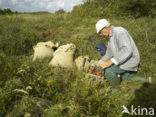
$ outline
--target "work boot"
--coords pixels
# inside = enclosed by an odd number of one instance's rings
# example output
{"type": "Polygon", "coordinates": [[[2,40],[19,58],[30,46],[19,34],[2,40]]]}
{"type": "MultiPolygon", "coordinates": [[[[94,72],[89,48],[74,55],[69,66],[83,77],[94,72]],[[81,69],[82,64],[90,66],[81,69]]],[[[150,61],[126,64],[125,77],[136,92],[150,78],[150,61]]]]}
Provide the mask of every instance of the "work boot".
{"type": "Polygon", "coordinates": [[[152,82],[152,77],[145,77],[134,75],[129,79],[125,81],[130,82],[140,81],[144,83],[148,83],[151,84],[152,82]]]}

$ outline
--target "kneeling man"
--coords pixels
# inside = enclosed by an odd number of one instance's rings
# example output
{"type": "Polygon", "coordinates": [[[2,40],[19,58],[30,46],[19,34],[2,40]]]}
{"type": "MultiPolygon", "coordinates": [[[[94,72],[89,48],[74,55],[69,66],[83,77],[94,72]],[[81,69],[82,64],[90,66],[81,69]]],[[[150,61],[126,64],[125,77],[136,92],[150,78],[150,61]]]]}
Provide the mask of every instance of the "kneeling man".
{"type": "Polygon", "coordinates": [[[100,36],[104,36],[108,38],[108,42],[106,54],[100,59],[98,64],[103,70],[104,68],[104,74],[106,78],[110,83],[113,87],[119,87],[120,82],[120,78],[118,78],[118,76],[119,74],[122,78],[122,80],[129,80],[127,79],[131,78],[131,72],[133,71],[137,71],[140,60],[140,58],[139,53],[134,41],[126,29],[122,27],[117,27],[113,26],[105,19],[100,19],[96,24],[96,28],[97,32],[100,36]]]}

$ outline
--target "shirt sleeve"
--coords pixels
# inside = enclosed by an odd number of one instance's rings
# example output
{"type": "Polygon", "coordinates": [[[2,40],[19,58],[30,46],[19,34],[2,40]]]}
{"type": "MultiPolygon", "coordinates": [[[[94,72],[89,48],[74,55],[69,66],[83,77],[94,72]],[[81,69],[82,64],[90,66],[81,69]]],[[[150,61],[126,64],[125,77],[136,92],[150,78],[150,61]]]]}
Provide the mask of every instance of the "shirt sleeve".
{"type": "Polygon", "coordinates": [[[103,61],[108,60],[111,58],[112,58],[113,54],[112,53],[111,47],[109,42],[107,47],[106,54],[99,60],[103,61]]]}
{"type": "Polygon", "coordinates": [[[109,59],[116,65],[120,64],[113,58],[109,59]]]}
{"type": "Polygon", "coordinates": [[[116,65],[124,63],[125,61],[129,59],[132,55],[132,49],[130,41],[130,35],[127,33],[123,31],[117,34],[117,38],[116,42],[118,47],[118,52],[114,55],[112,59],[111,59],[113,63],[117,64],[116,65]]]}

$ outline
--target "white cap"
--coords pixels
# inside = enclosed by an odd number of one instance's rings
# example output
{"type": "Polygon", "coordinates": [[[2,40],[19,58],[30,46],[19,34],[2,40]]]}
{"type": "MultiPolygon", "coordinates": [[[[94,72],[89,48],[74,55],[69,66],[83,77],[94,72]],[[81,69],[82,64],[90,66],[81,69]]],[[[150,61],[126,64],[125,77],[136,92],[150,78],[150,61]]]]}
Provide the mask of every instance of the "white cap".
{"type": "Polygon", "coordinates": [[[98,34],[104,27],[109,27],[110,25],[110,24],[106,19],[103,19],[99,20],[96,24],[96,28],[98,34]]]}

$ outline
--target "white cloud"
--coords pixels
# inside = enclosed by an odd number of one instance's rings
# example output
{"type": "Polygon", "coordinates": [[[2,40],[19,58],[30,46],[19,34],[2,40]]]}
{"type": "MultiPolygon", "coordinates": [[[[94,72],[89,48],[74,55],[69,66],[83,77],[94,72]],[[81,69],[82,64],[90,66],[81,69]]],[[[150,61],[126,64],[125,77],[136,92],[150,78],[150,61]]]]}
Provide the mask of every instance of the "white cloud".
{"type": "Polygon", "coordinates": [[[49,2],[49,3],[45,5],[46,9],[50,9],[48,10],[52,9],[56,10],[60,9],[64,9],[66,6],[65,2],[60,0],[60,1],[53,2],[49,2]]]}
{"type": "Polygon", "coordinates": [[[40,8],[45,8],[45,3],[41,2],[39,4],[40,8]]]}
{"type": "Polygon", "coordinates": [[[46,8],[49,9],[55,9],[56,10],[63,9],[67,11],[71,11],[74,6],[80,4],[84,3],[81,1],[83,0],[58,0],[56,1],[50,2],[47,6],[46,8]]]}
{"type": "Polygon", "coordinates": [[[65,2],[61,1],[58,1],[56,4],[56,6],[60,8],[64,8],[65,6],[65,2]]]}
{"type": "Polygon", "coordinates": [[[26,2],[32,2],[34,0],[23,0],[26,2]]]}
{"type": "Polygon", "coordinates": [[[52,2],[54,0],[42,0],[45,2],[52,2]]]}
{"type": "Polygon", "coordinates": [[[50,9],[53,8],[53,3],[48,3],[50,4],[46,5],[46,9],[50,9]]]}
{"type": "Polygon", "coordinates": [[[14,6],[17,2],[17,0],[11,0],[11,1],[14,6]]]}

